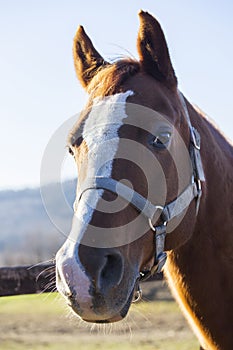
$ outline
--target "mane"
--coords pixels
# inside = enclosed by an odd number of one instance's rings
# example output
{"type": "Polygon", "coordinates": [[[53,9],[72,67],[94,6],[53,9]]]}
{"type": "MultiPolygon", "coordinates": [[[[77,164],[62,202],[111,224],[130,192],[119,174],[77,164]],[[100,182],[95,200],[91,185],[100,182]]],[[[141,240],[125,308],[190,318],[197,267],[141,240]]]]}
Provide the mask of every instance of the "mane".
{"type": "Polygon", "coordinates": [[[233,141],[221,130],[219,126],[214,119],[213,119],[203,111],[200,107],[195,104],[193,104],[193,107],[198,114],[208,122],[214,133],[218,133],[218,134],[221,138],[221,140],[225,143],[226,140],[230,147],[226,146],[229,150],[229,152],[232,156],[232,153],[233,141]]]}
{"type": "Polygon", "coordinates": [[[99,69],[90,83],[87,90],[90,95],[94,98],[98,96],[102,97],[104,96],[108,96],[117,92],[120,92],[123,84],[127,79],[135,74],[140,71],[140,63],[134,59],[128,58],[124,58],[100,68],[99,69]]]}

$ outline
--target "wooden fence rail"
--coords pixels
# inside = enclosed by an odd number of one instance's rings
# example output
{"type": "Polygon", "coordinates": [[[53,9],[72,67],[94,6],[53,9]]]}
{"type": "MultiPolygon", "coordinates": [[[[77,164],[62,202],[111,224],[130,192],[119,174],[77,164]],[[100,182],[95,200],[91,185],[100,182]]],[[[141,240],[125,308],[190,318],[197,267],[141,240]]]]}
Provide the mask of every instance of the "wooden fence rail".
{"type": "MultiPolygon", "coordinates": [[[[28,266],[6,267],[0,268],[0,296],[8,296],[26,294],[33,294],[47,292],[52,292],[56,291],[55,284],[55,264],[42,264],[40,265],[32,266],[28,266]]],[[[149,280],[160,280],[164,277],[162,274],[158,274],[149,280]]]]}
{"type": "Polygon", "coordinates": [[[32,294],[44,292],[50,292],[54,290],[55,284],[55,265],[51,264],[44,264],[42,265],[32,266],[28,266],[8,267],[0,268],[0,296],[5,296],[25,294],[32,294]]]}

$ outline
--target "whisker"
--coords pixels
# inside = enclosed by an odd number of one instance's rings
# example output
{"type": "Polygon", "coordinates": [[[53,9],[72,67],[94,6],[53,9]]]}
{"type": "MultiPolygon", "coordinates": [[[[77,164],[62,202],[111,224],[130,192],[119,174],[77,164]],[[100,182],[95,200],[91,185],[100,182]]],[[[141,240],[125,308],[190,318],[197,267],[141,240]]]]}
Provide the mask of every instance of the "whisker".
{"type": "Polygon", "coordinates": [[[46,294],[48,295],[44,295],[43,301],[46,301],[51,294],[55,292],[57,288],[56,289],[56,285],[49,293],[46,294]]]}
{"type": "MultiPolygon", "coordinates": [[[[63,303],[64,300],[62,296],[61,297],[60,293],[57,293],[54,300],[57,302],[57,301],[61,302],[62,301],[63,303]]],[[[66,305],[62,303],[62,304],[66,306],[66,305]]]]}
{"type": "Polygon", "coordinates": [[[47,263],[55,263],[55,257],[48,260],[45,260],[32,265],[27,268],[27,270],[29,270],[35,267],[46,264],[47,263]]]}
{"type": "MultiPolygon", "coordinates": [[[[55,271],[54,266],[50,266],[46,268],[41,271],[36,277],[36,282],[38,282],[39,277],[45,272],[51,270],[49,269],[53,269],[52,273],[50,274],[55,273],[55,271]]],[[[47,277],[48,276],[44,277],[47,278],[47,277]]]]}
{"type": "Polygon", "coordinates": [[[54,285],[55,287],[55,280],[51,280],[53,281],[49,281],[44,287],[44,288],[48,288],[53,286],[54,285]]]}
{"type": "Polygon", "coordinates": [[[93,323],[91,326],[90,331],[91,333],[95,331],[96,327],[96,323],[93,323]]]}
{"type": "Polygon", "coordinates": [[[54,271],[52,271],[51,273],[48,274],[48,275],[46,275],[46,277],[44,277],[47,279],[48,278],[51,277],[50,279],[50,281],[53,279],[56,280],[56,277],[54,271]],[[52,277],[51,276],[52,276],[52,277]]]}
{"type": "MultiPolygon", "coordinates": [[[[132,328],[129,322],[126,320],[125,325],[126,325],[128,330],[129,336],[130,341],[132,341],[133,337],[133,333],[132,328]]],[[[133,320],[133,321],[135,324],[137,323],[133,320]]]]}
{"type": "Polygon", "coordinates": [[[51,281],[53,282],[50,282],[44,286],[43,290],[39,291],[41,292],[37,294],[42,294],[49,290],[50,294],[51,293],[51,289],[50,291],[51,287],[53,291],[54,287],[56,289],[55,281],[51,281]]]}

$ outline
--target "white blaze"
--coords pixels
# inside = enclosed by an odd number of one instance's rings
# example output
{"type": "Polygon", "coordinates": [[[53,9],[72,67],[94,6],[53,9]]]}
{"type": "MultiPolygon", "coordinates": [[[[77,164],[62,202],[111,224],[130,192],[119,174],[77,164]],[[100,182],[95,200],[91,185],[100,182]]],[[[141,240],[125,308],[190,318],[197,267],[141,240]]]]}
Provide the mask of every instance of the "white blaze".
{"type": "MultiPolygon", "coordinates": [[[[118,149],[119,143],[119,138],[118,133],[119,129],[123,124],[123,120],[127,118],[126,109],[126,101],[129,96],[133,95],[133,91],[126,91],[128,92],[116,94],[108,97],[94,99],[92,108],[85,122],[82,136],[86,144],[88,150],[87,159],[87,177],[101,176],[106,177],[111,177],[113,161],[118,149]]],[[[56,259],[58,268],[62,277],[63,283],[67,291],[69,290],[68,284],[73,286],[79,301],[80,306],[86,309],[91,306],[91,298],[89,294],[90,281],[85,272],[77,253],[77,246],[82,239],[92,218],[95,209],[104,191],[95,189],[85,191],[76,207],[71,232],[68,238],[58,253],[56,259]]]]}
{"type": "MultiPolygon", "coordinates": [[[[106,177],[111,177],[113,161],[118,149],[119,141],[118,130],[123,124],[123,120],[127,118],[126,109],[126,103],[127,97],[133,94],[132,90],[127,92],[117,94],[107,97],[95,99],[90,112],[85,122],[82,136],[86,144],[88,150],[87,159],[87,177],[101,176],[106,177]]],[[[83,307],[89,303],[91,298],[88,293],[90,285],[89,277],[87,277],[77,253],[77,245],[82,239],[92,218],[95,209],[104,191],[95,189],[85,191],[76,207],[71,232],[67,240],[61,249],[61,252],[57,254],[57,259],[63,268],[63,274],[66,270],[73,271],[69,273],[70,282],[75,290],[79,300],[80,306],[83,307]]]]}
{"type": "MultiPolygon", "coordinates": [[[[116,94],[108,97],[94,99],[91,111],[84,125],[83,133],[82,135],[88,149],[87,160],[87,177],[103,176],[104,177],[111,177],[113,161],[118,149],[119,141],[118,130],[123,124],[123,120],[127,118],[126,109],[126,101],[129,96],[133,95],[133,91],[126,91],[128,92],[116,94]]],[[[78,241],[80,242],[87,227],[91,220],[94,211],[103,192],[103,190],[95,190],[86,190],[77,206],[70,237],[74,241],[78,241]]]]}
{"type": "Polygon", "coordinates": [[[99,170],[104,164],[106,160],[110,160],[101,171],[101,175],[107,177],[111,177],[112,167],[112,163],[118,148],[119,141],[118,132],[119,128],[123,125],[123,120],[128,117],[125,110],[126,104],[126,99],[134,93],[131,90],[126,92],[117,94],[107,97],[95,99],[90,113],[85,123],[82,136],[88,147],[88,177],[95,176],[99,170]]]}

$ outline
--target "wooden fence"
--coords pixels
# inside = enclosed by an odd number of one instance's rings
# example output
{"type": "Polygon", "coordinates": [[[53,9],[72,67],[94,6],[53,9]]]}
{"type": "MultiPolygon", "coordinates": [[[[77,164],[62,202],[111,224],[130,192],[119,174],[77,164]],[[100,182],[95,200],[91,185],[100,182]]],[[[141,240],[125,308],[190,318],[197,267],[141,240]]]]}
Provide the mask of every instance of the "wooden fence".
{"type": "MultiPolygon", "coordinates": [[[[28,266],[6,267],[0,268],[0,296],[8,296],[24,294],[33,294],[47,292],[52,292],[56,291],[55,284],[55,264],[40,264],[42,265],[28,266]]],[[[149,280],[160,280],[164,277],[162,274],[158,274],[149,280]]]]}
{"type": "Polygon", "coordinates": [[[0,296],[5,296],[25,294],[32,294],[46,292],[50,292],[54,291],[55,283],[55,264],[44,264],[42,265],[32,266],[28,266],[8,267],[0,268],[0,296]]]}

